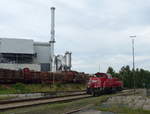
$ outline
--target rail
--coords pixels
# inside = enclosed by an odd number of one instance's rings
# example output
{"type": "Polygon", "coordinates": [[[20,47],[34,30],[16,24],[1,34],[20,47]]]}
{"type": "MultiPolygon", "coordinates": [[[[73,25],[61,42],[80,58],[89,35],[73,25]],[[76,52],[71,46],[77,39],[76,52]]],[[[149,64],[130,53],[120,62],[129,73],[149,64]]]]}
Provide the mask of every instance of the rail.
{"type": "Polygon", "coordinates": [[[6,101],[0,102],[0,109],[1,111],[10,109],[14,109],[23,107],[27,107],[32,106],[44,104],[53,103],[59,102],[70,101],[81,99],[91,97],[91,95],[87,95],[84,91],[84,94],[83,92],[81,93],[75,94],[65,95],[67,96],[52,97],[43,98],[33,99],[15,100],[17,101],[13,100],[15,101],[6,101]]]}

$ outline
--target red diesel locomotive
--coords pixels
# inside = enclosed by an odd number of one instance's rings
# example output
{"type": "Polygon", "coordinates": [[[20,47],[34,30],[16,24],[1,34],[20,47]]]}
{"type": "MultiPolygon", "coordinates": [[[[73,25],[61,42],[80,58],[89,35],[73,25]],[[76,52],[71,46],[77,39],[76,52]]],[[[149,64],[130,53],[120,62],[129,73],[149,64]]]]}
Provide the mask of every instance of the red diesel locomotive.
{"type": "Polygon", "coordinates": [[[88,94],[92,94],[93,96],[102,94],[103,93],[109,93],[114,91],[118,91],[122,90],[123,86],[123,82],[121,81],[117,78],[112,77],[110,74],[102,73],[96,73],[94,76],[90,77],[87,85],[87,92],[88,94]]]}

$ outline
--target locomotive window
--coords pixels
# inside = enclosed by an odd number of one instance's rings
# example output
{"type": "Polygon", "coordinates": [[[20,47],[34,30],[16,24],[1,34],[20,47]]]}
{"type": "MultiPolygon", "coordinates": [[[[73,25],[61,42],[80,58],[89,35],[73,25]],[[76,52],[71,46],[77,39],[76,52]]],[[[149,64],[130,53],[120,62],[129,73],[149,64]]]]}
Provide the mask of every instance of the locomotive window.
{"type": "Polygon", "coordinates": [[[96,75],[96,77],[103,77],[103,75],[96,75]]]}

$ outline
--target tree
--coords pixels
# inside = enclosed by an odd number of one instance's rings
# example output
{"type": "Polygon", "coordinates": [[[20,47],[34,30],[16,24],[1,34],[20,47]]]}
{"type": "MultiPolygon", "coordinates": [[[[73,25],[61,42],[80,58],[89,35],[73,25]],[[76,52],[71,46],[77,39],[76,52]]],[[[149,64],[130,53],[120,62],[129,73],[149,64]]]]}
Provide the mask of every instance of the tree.
{"type": "Polygon", "coordinates": [[[112,75],[112,76],[116,76],[114,75],[116,74],[113,68],[112,67],[108,67],[107,72],[108,73],[112,75]]]}
{"type": "Polygon", "coordinates": [[[109,73],[113,76],[117,77],[121,80],[123,81],[125,89],[126,88],[133,88],[134,86],[134,80],[135,82],[135,87],[137,88],[141,88],[145,87],[150,88],[150,71],[142,69],[137,68],[134,72],[132,68],[132,71],[129,66],[128,64],[127,66],[123,66],[119,71],[117,74],[112,67],[108,67],[107,72],[108,73],[109,73]],[[133,74],[134,73],[134,76],[133,74]]]}
{"type": "Polygon", "coordinates": [[[133,74],[131,70],[130,69],[129,65],[125,66],[123,66],[119,72],[119,75],[124,83],[124,87],[131,88],[133,88],[133,83],[134,85],[133,80],[133,74]]]}

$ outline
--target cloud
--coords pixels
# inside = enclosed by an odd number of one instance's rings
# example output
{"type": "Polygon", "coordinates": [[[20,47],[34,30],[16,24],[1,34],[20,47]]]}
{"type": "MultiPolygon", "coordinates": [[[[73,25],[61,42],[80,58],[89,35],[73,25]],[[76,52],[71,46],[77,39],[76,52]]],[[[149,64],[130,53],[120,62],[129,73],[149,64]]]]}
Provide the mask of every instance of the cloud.
{"type": "Polygon", "coordinates": [[[50,6],[56,6],[56,38],[55,53],[63,53],[67,50],[72,51],[73,55],[73,69],[92,73],[98,71],[100,63],[101,71],[105,72],[108,66],[113,66],[117,72],[122,65],[130,65],[132,68],[132,57],[131,38],[128,37],[131,35],[136,35],[135,42],[135,49],[136,63],[137,67],[141,67],[149,70],[148,58],[150,57],[149,51],[150,52],[149,44],[150,42],[150,18],[149,14],[150,10],[150,1],[146,0],[140,1],[142,0],[123,0],[125,1],[117,0],[82,0],[78,1],[72,0],[21,0],[7,0],[3,1],[0,1],[0,37],[12,37],[33,39],[37,41],[43,41],[47,42],[50,38],[50,6]]]}

